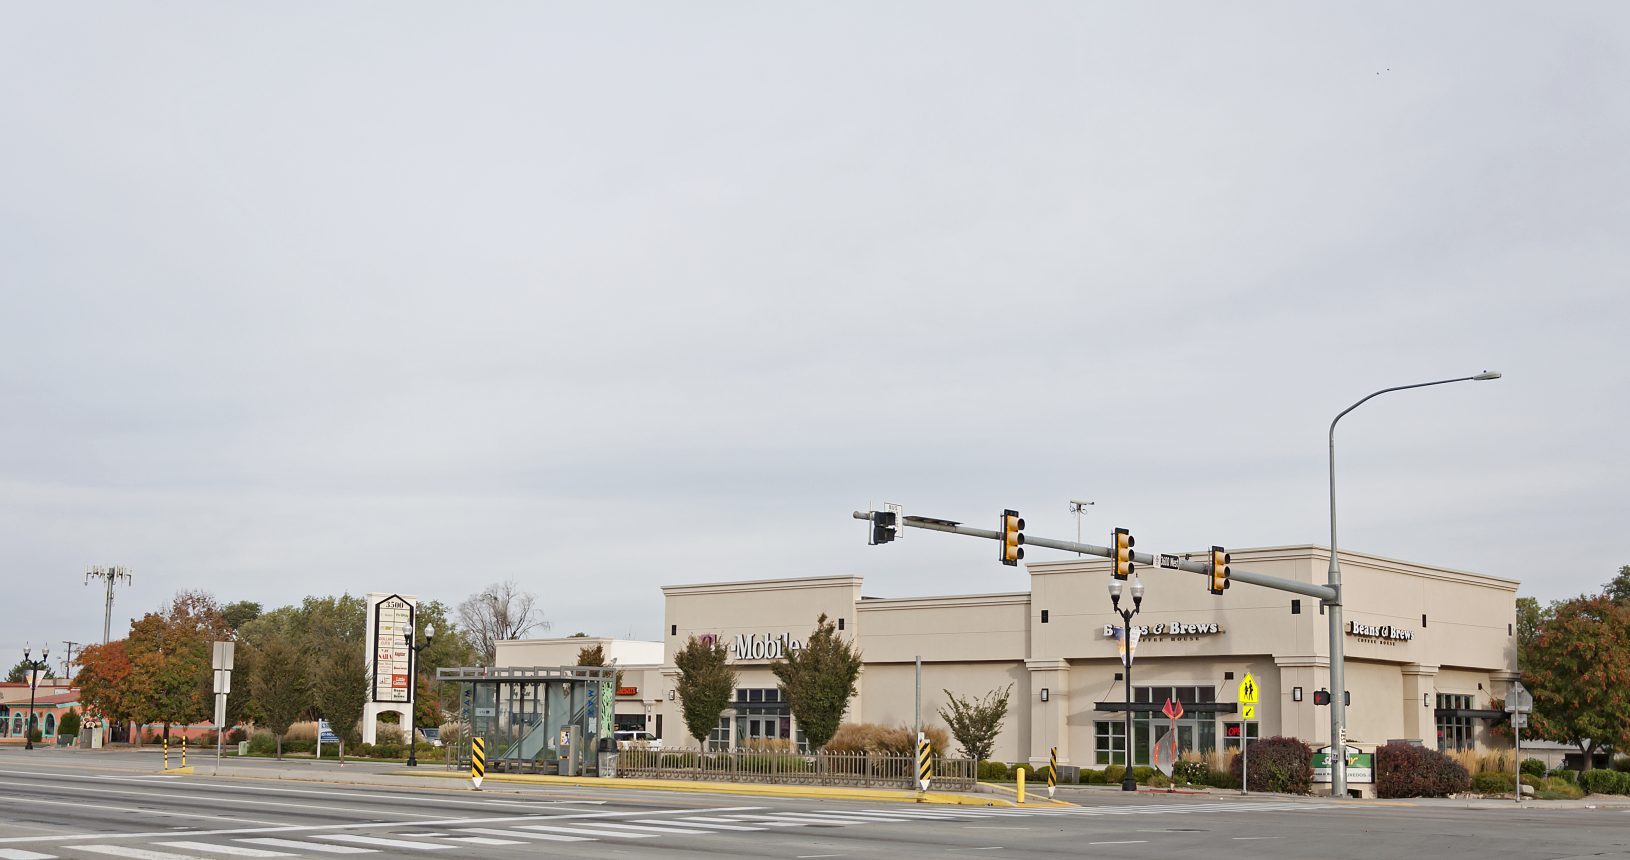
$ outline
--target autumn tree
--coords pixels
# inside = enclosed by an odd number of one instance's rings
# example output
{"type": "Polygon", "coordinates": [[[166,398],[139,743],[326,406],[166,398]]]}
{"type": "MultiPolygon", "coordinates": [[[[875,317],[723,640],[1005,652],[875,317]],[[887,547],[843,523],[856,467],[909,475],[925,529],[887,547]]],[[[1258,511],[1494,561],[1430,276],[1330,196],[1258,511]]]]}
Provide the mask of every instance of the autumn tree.
{"type": "Polygon", "coordinates": [[[463,601],[457,608],[458,621],[483,665],[494,665],[497,641],[518,639],[535,630],[546,630],[549,626],[537,604],[536,595],[521,590],[513,580],[490,585],[463,601]]]}
{"type": "Polygon", "coordinates": [[[737,673],[728,663],[727,644],[716,633],[699,636],[691,635],[684,646],[675,654],[675,664],[679,674],[676,684],[677,693],[681,701],[682,715],[689,734],[697,740],[699,747],[705,746],[706,737],[717,725],[721,714],[729,705],[738,681],[737,673]]]}
{"type": "Polygon", "coordinates": [[[294,722],[303,716],[311,704],[307,674],[300,649],[287,638],[277,637],[264,642],[257,650],[251,684],[259,716],[276,739],[276,756],[281,759],[281,740],[294,722]]]}
{"type": "Polygon", "coordinates": [[[200,591],[183,591],[178,593],[167,608],[160,612],[148,613],[132,623],[126,646],[132,672],[128,682],[133,685],[136,708],[132,716],[139,721],[163,723],[166,736],[172,724],[188,724],[207,720],[212,713],[211,642],[230,639],[232,632],[220,608],[211,595],[200,591]]]}
{"type": "Polygon", "coordinates": [[[821,612],[811,635],[802,649],[790,649],[769,667],[779,680],[782,696],[812,749],[817,750],[825,746],[837,731],[850,700],[855,694],[862,663],[861,654],[852,641],[846,641],[838,635],[836,623],[821,612]]]}
{"type": "MultiPolygon", "coordinates": [[[[602,645],[597,644],[593,646],[586,646],[580,649],[577,656],[575,666],[586,666],[603,667],[607,665],[605,652],[602,645]]],[[[617,688],[622,688],[624,674],[622,670],[618,669],[615,674],[615,684],[617,688]]]]}
{"type": "Polygon", "coordinates": [[[966,757],[978,761],[989,759],[1007,716],[1013,684],[1009,684],[1005,689],[994,689],[978,698],[960,696],[944,689],[947,704],[938,710],[939,717],[946,722],[966,757]]]}
{"type": "Polygon", "coordinates": [[[125,640],[116,640],[106,644],[85,646],[76,657],[75,662],[79,668],[75,681],[83,704],[110,725],[126,723],[134,719],[139,709],[136,699],[137,691],[130,680],[134,670],[128,657],[125,640]]]}
{"type": "Polygon", "coordinates": [[[1583,596],[1552,605],[1549,616],[1541,621],[1523,667],[1524,678],[1533,693],[1534,707],[1530,725],[1535,735],[1552,741],[1577,745],[1587,763],[1598,747],[1630,748],[1630,605],[1618,603],[1608,594],[1583,596]]]}

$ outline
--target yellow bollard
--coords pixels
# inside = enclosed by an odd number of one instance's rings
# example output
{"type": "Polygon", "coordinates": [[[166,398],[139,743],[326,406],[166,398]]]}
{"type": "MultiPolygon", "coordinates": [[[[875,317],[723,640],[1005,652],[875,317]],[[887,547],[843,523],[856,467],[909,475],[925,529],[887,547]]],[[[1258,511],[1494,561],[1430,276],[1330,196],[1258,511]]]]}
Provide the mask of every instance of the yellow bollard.
{"type": "Polygon", "coordinates": [[[1025,770],[1023,766],[1016,768],[1017,788],[1017,803],[1022,805],[1025,801],[1025,770]]]}
{"type": "Polygon", "coordinates": [[[168,737],[166,734],[162,739],[163,747],[163,769],[167,771],[169,768],[168,737]]]}
{"type": "Polygon", "coordinates": [[[182,768],[186,768],[187,737],[183,733],[181,740],[181,747],[180,762],[182,768]]]}

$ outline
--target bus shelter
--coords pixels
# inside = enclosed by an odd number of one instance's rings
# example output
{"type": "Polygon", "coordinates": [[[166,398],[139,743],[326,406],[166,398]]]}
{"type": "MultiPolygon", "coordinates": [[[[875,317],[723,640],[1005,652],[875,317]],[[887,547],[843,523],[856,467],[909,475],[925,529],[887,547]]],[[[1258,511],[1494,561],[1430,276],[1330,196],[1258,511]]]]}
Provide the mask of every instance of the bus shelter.
{"type": "Polygon", "coordinates": [[[615,667],[572,666],[568,667],[466,667],[437,669],[438,682],[457,684],[461,729],[455,753],[447,759],[461,769],[469,765],[469,738],[482,737],[485,743],[488,771],[577,775],[599,775],[599,752],[614,752],[615,667]]]}

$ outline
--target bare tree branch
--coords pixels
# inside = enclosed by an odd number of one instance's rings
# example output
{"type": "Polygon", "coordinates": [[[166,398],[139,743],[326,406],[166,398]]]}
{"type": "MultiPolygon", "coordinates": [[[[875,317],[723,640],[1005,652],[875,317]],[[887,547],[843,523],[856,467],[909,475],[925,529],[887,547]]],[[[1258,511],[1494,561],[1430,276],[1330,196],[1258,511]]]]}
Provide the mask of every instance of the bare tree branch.
{"type": "Polygon", "coordinates": [[[514,580],[490,585],[460,603],[457,611],[460,624],[467,633],[485,665],[492,665],[495,659],[497,642],[522,638],[534,630],[547,630],[550,626],[538,608],[536,595],[521,590],[514,580]]]}

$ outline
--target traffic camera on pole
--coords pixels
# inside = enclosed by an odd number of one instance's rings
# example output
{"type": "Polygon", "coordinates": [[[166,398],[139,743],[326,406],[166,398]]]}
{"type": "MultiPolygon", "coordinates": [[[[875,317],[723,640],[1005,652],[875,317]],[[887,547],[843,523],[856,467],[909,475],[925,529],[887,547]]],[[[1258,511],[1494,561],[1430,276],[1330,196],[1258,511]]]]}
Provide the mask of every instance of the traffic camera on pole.
{"type": "Polygon", "coordinates": [[[1111,548],[1114,554],[1114,564],[1113,575],[1115,579],[1124,580],[1129,578],[1135,569],[1132,549],[1136,542],[1127,528],[1115,528],[1112,533],[1111,548]]]}
{"type": "Polygon", "coordinates": [[[1230,555],[1221,547],[1214,545],[1211,549],[1210,594],[1221,595],[1231,586],[1229,565],[1230,555]]]}
{"type": "Polygon", "coordinates": [[[1025,525],[1024,521],[1015,510],[1005,509],[1002,515],[999,530],[1000,538],[999,558],[1004,565],[1015,566],[1025,557],[1022,546],[1025,542],[1023,532],[1025,525]]]}

